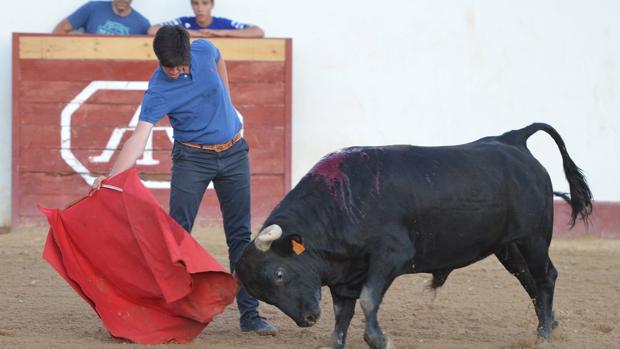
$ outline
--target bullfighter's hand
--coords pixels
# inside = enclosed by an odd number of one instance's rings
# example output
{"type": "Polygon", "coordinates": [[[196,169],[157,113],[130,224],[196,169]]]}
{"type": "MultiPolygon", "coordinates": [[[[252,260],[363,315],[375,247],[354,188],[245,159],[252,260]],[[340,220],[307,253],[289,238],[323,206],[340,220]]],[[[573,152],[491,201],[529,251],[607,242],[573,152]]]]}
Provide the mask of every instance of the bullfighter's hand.
{"type": "Polygon", "coordinates": [[[91,186],[91,189],[94,190],[99,190],[101,187],[102,182],[108,177],[104,176],[98,176],[95,180],[91,186]]]}

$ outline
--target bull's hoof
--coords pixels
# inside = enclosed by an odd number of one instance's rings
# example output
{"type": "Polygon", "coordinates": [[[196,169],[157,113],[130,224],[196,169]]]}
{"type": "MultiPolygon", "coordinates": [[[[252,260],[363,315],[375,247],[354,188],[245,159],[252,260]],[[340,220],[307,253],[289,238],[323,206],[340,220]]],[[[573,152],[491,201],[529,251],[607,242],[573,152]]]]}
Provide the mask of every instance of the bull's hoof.
{"type": "Polygon", "coordinates": [[[332,335],[331,340],[331,349],[343,349],[345,346],[345,336],[343,332],[340,332],[338,335],[335,331],[332,335]]]}
{"type": "Polygon", "coordinates": [[[538,342],[543,341],[547,342],[550,341],[550,337],[551,329],[550,327],[539,327],[537,330],[538,342]]]}
{"type": "Polygon", "coordinates": [[[377,337],[371,338],[367,335],[365,333],[364,338],[364,339],[367,343],[372,349],[395,349],[395,347],[392,342],[388,336],[382,335],[381,337],[377,337]]]}
{"type": "Polygon", "coordinates": [[[539,325],[537,329],[537,334],[538,338],[547,342],[551,340],[551,332],[560,324],[554,319],[552,319],[545,324],[543,325],[539,325]]]}

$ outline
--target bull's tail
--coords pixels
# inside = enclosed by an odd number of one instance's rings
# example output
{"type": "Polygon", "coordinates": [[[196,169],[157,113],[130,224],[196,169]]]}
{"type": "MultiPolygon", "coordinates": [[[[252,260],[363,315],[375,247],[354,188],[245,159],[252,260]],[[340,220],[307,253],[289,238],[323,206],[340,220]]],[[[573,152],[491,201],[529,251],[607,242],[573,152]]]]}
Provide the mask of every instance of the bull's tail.
{"type": "Polygon", "coordinates": [[[526,146],[526,142],[529,137],[538,131],[544,131],[552,137],[559,149],[563,160],[563,166],[566,178],[569,183],[570,193],[570,199],[566,196],[562,197],[570,204],[572,210],[571,217],[571,227],[575,225],[578,216],[586,224],[592,211],[592,195],[581,169],[576,165],[570,157],[566,149],[564,141],[554,128],[547,124],[541,123],[534,123],[522,129],[508,132],[499,137],[503,142],[511,144],[526,146]]]}

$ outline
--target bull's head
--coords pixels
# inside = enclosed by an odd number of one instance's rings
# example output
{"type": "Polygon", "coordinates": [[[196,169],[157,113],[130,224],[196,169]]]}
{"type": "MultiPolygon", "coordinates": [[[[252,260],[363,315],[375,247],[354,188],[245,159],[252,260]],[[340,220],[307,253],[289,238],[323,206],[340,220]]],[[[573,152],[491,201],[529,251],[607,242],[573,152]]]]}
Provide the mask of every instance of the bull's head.
{"type": "Polygon", "coordinates": [[[236,266],[236,273],[248,292],[255,297],[278,308],[294,320],[298,326],[305,327],[314,325],[320,316],[320,304],[321,286],[320,277],[308,252],[304,252],[299,254],[293,253],[293,242],[302,243],[300,235],[283,235],[282,227],[274,224],[265,228],[258,234],[253,243],[246,248],[236,266]]]}

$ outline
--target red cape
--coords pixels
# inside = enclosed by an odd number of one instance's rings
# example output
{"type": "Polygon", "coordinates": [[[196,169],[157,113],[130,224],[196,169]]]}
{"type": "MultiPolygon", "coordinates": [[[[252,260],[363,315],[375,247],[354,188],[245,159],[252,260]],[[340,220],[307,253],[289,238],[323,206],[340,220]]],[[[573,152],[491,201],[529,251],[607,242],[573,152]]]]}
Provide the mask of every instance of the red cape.
{"type": "Polygon", "coordinates": [[[192,341],[212,319],[234,300],[237,284],[235,278],[227,272],[180,226],[162,209],[156,199],[143,185],[133,168],[103,182],[121,190],[103,188],[63,210],[38,207],[47,216],[50,226],[43,256],[74,289],[85,300],[93,307],[112,336],[126,339],[143,344],[167,343],[173,341],[184,343],[192,341]]]}

